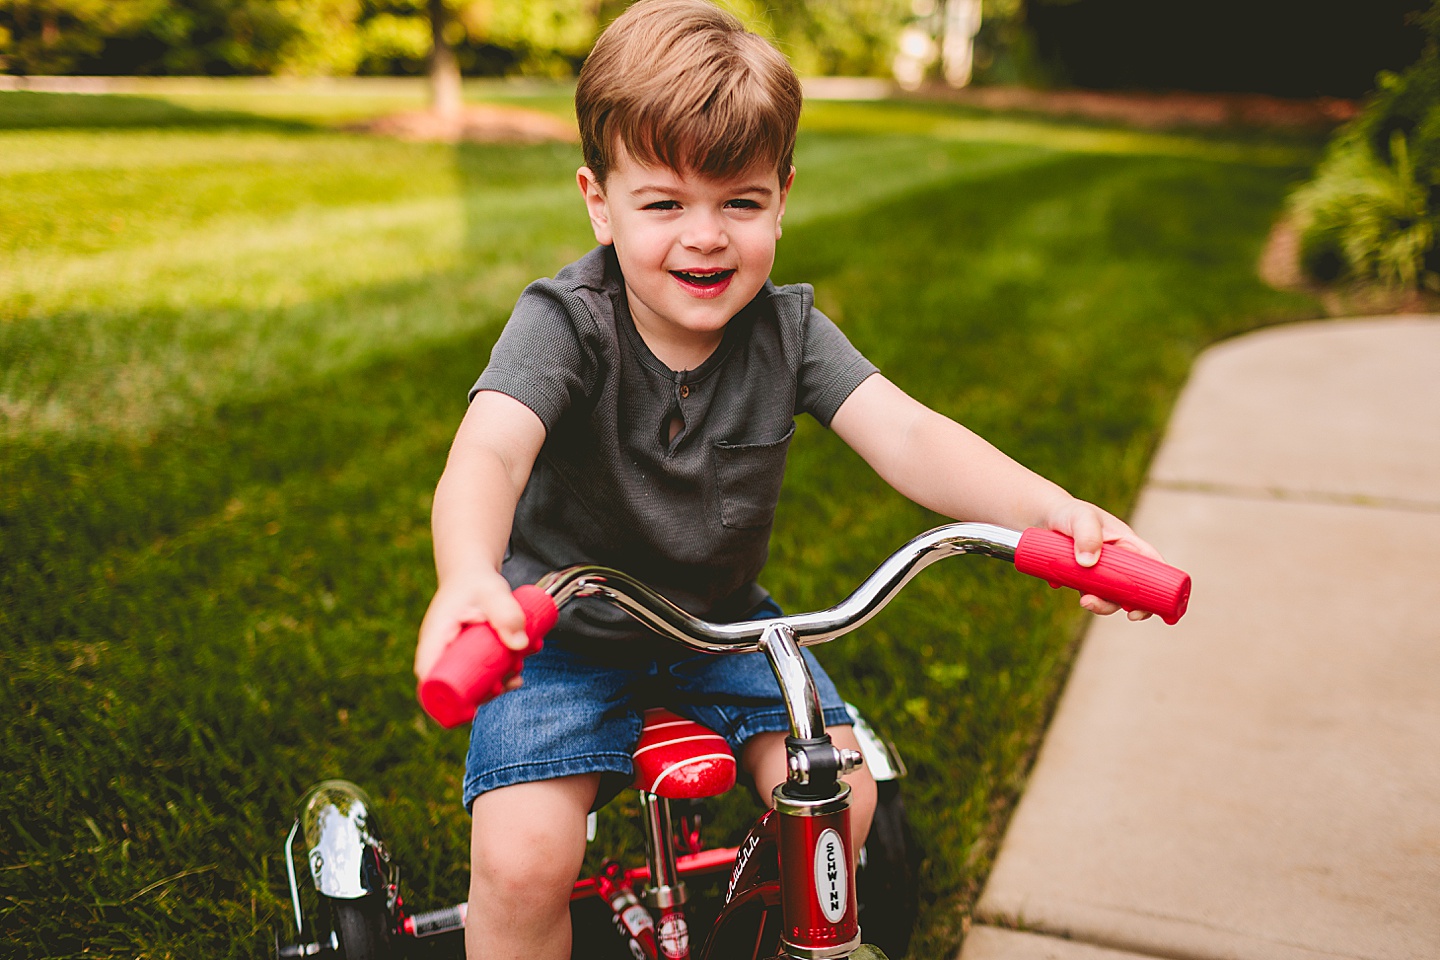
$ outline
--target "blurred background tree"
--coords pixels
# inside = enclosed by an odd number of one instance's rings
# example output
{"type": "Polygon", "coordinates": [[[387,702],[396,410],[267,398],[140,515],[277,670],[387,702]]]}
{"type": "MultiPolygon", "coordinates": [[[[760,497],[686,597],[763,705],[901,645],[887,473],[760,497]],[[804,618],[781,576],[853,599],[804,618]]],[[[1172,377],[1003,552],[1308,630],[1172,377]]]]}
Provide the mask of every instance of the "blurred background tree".
{"type": "Polygon", "coordinates": [[[810,0],[731,0],[722,3],[755,30],[771,37],[790,58],[801,75],[888,76],[897,36],[911,14],[912,0],[845,0],[833,3],[814,2],[810,0]]]}
{"type": "MultiPolygon", "coordinates": [[[[180,75],[354,74],[417,75],[426,72],[432,47],[431,21],[435,21],[460,73],[472,76],[573,76],[601,28],[629,5],[625,0],[0,0],[0,69],[19,74],[180,75]]],[[[721,0],[754,29],[774,38],[803,74],[887,75],[898,32],[912,14],[912,0],[721,0]]]]}
{"type": "Polygon", "coordinates": [[[24,74],[110,74],[249,75],[282,73],[353,74],[362,56],[355,24],[361,0],[0,0],[0,54],[9,72],[24,74]]]}
{"type": "MultiPolygon", "coordinates": [[[[1426,0],[1357,0],[1319,5],[1310,0],[1208,0],[1204,3],[1157,3],[1150,0],[718,0],[753,28],[775,39],[804,75],[890,76],[902,30],[934,46],[921,78],[940,79],[943,37],[964,34],[963,82],[1147,89],[1234,90],[1296,96],[1361,96],[1371,89],[1377,69],[1398,70],[1420,54],[1421,36],[1405,25],[1406,15],[1423,8],[1426,0]]],[[[629,4],[626,0],[0,0],[0,69],[15,73],[262,75],[266,74],[419,75],[427,70],[434,21],[461,74],[572,77],[600,29],[629,4]]]]}
{"type": "Polygon", "coordinates": [[[895,78],[905,89],[917,89],[926,82],[940,80],[953,87],[962,87],[971,83],[1044,85],[1045,75],[1035,62],[1033,40],[1026,18],[1026,0],[910,0],[908,21],[899,36],[898,49],[893,64],[895,78]]]}
{"type": "Polygon", "coordinates": [[[130,36],[154,16],[165,0],[0,0],[0,53],[5,55],[11,68],[22,73],[68,73],[78,66],[94,60],[110,39],[130,36]]]}

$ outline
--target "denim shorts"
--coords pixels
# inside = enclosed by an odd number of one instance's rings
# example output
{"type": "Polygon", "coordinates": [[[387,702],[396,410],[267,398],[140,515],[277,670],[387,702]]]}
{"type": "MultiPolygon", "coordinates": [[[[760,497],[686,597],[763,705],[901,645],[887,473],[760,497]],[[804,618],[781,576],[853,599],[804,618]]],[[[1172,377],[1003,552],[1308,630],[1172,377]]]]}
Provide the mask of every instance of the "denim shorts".
{"type": "MultiPolygon", "coordinates": [[[[473,721],[462,798],[467,811],[479,794],[504,786],[580,774],[601,773],[596,809],[622,791],[633,778],[632,752],[639,740],[644,710],[660,705],[706,726],[725,737],[738,756],[744,743],[758,733],[790,730],[788,714],[768,659],[761,653],[718,655],[694,653],[668,643],[681,654],[672,659],[638,657],[621,642],[604,644],[560,634],[524,662],[522,686],[481,705],[473,721]]],[[[827,726],[853,723],[832,682],[809,651],[802,651],[817,685],[827,726]]],[[[781,615],[773,600],[751,615],[755,619],[781,615]]],[[[658,652],[655,643],[637,645],[649,654],[658,652]]]]}

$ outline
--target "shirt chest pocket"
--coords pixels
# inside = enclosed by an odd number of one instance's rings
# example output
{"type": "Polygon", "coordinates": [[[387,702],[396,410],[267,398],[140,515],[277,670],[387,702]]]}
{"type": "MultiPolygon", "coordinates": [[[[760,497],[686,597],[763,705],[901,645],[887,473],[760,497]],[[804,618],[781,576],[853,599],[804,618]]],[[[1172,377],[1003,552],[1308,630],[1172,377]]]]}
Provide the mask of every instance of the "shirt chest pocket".
{"type": "Polygon", "coordinates": [[[787,451],[795,430],[794,422],[778,441],[756,444],[735,444],[717,440],[711,450],[721,521],[726,528],[751,529],[768,527],[772,523],[783,480],[787,451]]]}

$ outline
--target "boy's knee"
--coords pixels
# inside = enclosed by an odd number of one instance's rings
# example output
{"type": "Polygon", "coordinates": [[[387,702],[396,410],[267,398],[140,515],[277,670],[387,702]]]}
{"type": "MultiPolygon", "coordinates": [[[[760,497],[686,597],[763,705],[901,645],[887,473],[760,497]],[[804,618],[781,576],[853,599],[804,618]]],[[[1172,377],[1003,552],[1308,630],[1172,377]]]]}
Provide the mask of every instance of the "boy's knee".
{"type": "Polygon", "coordinates": [[[484,836],[472,836],[471,857],[471,885],[502,901],[520,900],[533,897],[552,898],[560,891],[569,891],[577,876],[584,855],[551,843],[543,834],[519,830],[515,831],[490,831],[484,836]]]}
{"type": "Polygon", "coordinates": [[[472,807],[471,865],[473,889],[503,901],[541,897],[567,897],[585,857],[585,818],[595,794],[598,778],[586,776],[502,788],[479,796],[472,807]]]}

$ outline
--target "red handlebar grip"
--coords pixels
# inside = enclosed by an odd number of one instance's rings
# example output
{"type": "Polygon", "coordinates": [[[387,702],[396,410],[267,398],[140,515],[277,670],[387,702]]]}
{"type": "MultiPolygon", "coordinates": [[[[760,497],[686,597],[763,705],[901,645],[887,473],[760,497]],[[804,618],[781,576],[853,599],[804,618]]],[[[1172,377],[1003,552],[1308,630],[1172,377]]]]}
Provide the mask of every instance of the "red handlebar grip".
{"type": "Polygon", "coordinates": [[[1143,610],[1157,614],[1168,624],[1175,624],[1187,610],[1191,587],[1191,577],[1177,568],[1124,548],[1106,547],[1094,567],[1083,567],[1076,562],[1074,541],[1063,533],[1031,527],[1023,532],[1013,562],[1020,571],[1046,580],[1054,587],[1067,586],[1118,604],[1126,610],[1143,610]]]}
{"type": "Polygon", "coordinates": [[[523,651],[513,651],[504,645],[494,630],[487,623],[467,624],[444,651],[430,672],[418,685],[417,696],[424,710],[443,726],[449,728],[471,721],[479,705],[504,692],[506,681],[520,673],[524,657],[541,649],[544,637],[556,623],[558,612],[552,597],[536,587],[526,585],[515,590],[514,595],[525,613],[525,630],[531,644],[523,651]]]}

